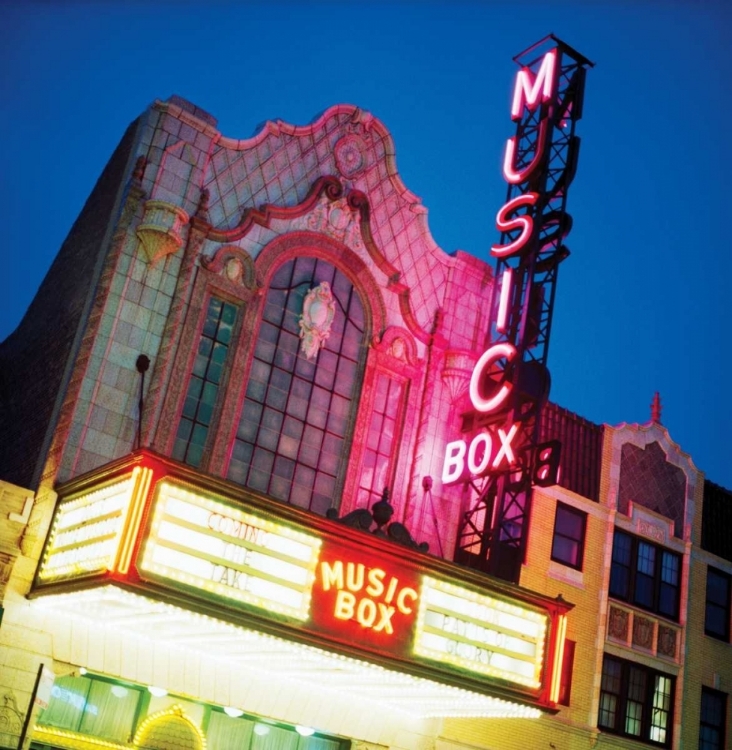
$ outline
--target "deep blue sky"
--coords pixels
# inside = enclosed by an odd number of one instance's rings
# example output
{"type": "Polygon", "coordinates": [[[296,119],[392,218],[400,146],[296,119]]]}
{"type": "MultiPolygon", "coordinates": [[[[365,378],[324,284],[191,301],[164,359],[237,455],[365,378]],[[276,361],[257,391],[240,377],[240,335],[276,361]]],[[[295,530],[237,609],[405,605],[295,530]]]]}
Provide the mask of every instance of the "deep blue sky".
{"type": "Polygon", "coordinates": [[[504,144],[512,130],[508,108],[515,68],[511,57],[551,31],[598,64],[588,76],[579,170],[567,202],[575,227],[566,241],[573,253],[561,268],[549,359],[553,400],[596,422],[648,422],[653,391],[661,391],[664,422],[673,438],[709,478],[732,489],[731,322],[732,275],[731,202],[726,188],[731,168],[732,4],[718,0],[595,2],[450,2],[148,3],[113,2],[45,3],[0,1],[0,138],[0,203],[3,221],[4,259],[0,281],[0,340],[15,328],[126,125],[155,99],[178,93],[213,114],[226,137],[249,137],[263,120],[277,118],[304,125],[332,103],[355,103],[380,118],[394,135],[399,172],[408,188],[424,199],[434,239],[449,253],[458,248],[484,258],[497,236],[493,219],[507,192],[499,170],[504,144]]]}

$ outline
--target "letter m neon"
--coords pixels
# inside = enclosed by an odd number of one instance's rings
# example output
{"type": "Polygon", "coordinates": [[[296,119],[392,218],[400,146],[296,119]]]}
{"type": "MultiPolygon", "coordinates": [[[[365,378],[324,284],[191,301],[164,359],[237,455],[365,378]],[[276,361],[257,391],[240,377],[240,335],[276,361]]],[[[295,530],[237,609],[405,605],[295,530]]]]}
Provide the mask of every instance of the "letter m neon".
{"type": "Polygon", "coordinates": [[[321,578],[323,590],[328,591],[333,584],[338,590],[342,589],[344,585],[343,566],[342,561],[338,560],[332,566],[327,562],[321,562],[321,578]]]}
{"type": "Polygon", "coordinates": [[[539,102],[550,100],[554,92],[554,87],[557,52],[556,48],[547,53],[544,57],[538,72],[532,83],[533,74],[529,68],[523,68],[517,73],[511,110],[511,117],[514,121],[520,119],[525,105],[531,112],[538,106],[539,102]]]}

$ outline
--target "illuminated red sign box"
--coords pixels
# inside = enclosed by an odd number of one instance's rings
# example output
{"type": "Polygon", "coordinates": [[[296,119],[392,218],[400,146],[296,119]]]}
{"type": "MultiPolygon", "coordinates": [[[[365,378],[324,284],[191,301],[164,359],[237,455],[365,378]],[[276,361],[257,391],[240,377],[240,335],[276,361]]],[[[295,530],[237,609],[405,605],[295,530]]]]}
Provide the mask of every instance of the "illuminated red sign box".
{"type": "Polygon", "coordinates": [[[378,554],[367,548],[358,549],[333,539],[323,539],[312,590],[311,625],[319,631],[330,634],[344,643],[360,643],[381,651],[403,655],[410,646],[419,605],[421,578],[417,570],[397,563],[392,556],[378,554]]]}

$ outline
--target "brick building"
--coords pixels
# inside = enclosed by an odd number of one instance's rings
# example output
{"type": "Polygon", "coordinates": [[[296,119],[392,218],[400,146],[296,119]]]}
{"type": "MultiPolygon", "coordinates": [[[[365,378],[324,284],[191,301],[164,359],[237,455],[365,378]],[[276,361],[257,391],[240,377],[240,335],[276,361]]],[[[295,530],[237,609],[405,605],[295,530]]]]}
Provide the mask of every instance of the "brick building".
{"type": "Polygon", "coordinates": [[[331,750],[346,743],[368,748],[671,747],[723,747],[732,681],[729,540],[730,493],[706,481],[661,425],[658,412],[647,425],[597,426],[551,403],[542,415],[542,435],[563,442],[559,483],[536,491],[519,586],[466,568],[453,562],[461,520],[477,499],[470,484],[443,485],[442,461],[468,403],[468,383],[489,331],[494,278],[490,266],[464,253],[446,255],[429,236],[425,208],[398,178],[392,139],[381,121],[354,106],[334,106],[306,127],[270,121],[250,140],[227,139],[211,116],[180,98],[156,103],[128,128],[17,331],[1,345],[2,586],[0,747],[16,747],[22,734],[38,748],[165,747],[331,750]]]}

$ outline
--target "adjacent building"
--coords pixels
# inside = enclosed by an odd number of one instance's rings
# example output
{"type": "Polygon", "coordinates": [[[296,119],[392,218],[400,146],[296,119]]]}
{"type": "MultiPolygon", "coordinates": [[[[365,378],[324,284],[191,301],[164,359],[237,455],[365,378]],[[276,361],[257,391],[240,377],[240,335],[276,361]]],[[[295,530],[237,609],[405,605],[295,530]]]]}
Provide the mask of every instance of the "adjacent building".
{"type": "MultiPolygon", "coordinates": [[[[721,747],[732,736],[728,695],[732,690],[730,492],[709,482],[663,428],[658,404],[647,425],[596,425],[552,403],[541,414],[541,438],[563,444],[557,482],[534,490],[527,546],[518,584],[456,564],[456,548],[465,549],[465,518],[480,498],[480,481],[443,484],[445,453],[470,408],[470,375],[484,348],[497,299],[491,266],[465,253],[445,254],[429,235],[425,209],[398,177],[393,140],[381,121],[354,106],[334,106],[306,127],[271,121],[249,140],[226,138],[210,115],[181,98],[156,103],[131,125],[110,160],[19,327],[0,347],[2,621],[0,627],[0,748],[170,748],[333,750],[340,747],[457,750],[464,748],[721,747]]],[[[488,449],[495,466],[512,451],[510,436],[496,432],[488,449]]]]}

